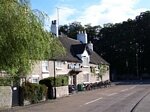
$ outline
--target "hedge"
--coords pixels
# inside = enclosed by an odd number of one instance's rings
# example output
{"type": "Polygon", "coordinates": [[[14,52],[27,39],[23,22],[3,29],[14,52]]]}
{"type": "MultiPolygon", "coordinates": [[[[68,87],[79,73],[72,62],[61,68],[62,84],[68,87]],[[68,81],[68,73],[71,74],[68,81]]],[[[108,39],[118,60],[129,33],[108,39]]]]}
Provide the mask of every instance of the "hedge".
{"type": "Polygon", "coordinates": [[[0,77],[0,86],[7,86],[16,85],[20,85],[20,78],[18,77],[0,77]]]}
{"type": "Polygon", "coordinates": [[[68,76],[66,75],[62,75],[55,77],[55,80],[54,77],[51,77],[40,80],[39,84],[40,82],[40,84],[44,84],[48,87],[54,87],[54,86],[58,87],[63,86],[67,86],[68,84],[68,76]],[[54,83],[54,79],[55,81],[55,86],[54,83]]]}
{"type": "Polygon", "coordinates": [[[11,80],[7,78],[4,78],[0,77],[0,86],[10,86],[11,84],[11,80]]]}
{"type": "Polygon", "coordinates": [[[44,96],[45,98],[47,94],[47,87],[44,85],[36,84],[27,82],[23,87],[23,93],[24,99],[30,102],[31,104],[41,102],[39,101],[43,100],[44,96]]]}

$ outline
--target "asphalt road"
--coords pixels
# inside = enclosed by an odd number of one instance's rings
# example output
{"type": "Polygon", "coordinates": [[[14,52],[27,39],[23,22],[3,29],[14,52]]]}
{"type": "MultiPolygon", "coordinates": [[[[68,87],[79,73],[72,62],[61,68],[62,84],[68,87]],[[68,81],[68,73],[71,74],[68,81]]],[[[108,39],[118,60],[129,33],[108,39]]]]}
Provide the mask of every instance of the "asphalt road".
{"type": "Polygon", "coordinates": [[[36,104],[31,106],[27,106],[16,108],[9,110],[12,112],[150,112],[150,94],[149,96],[150,88],[150,84],[128,84],[130,85],[124,84],[126,85],[120,85],[114,86],[107,88],[99,89],[85,92],[81,92],[73,95],[71,95],[68,97],[57,99],[52,101],[48,101],[44,103],[36,104]]]}

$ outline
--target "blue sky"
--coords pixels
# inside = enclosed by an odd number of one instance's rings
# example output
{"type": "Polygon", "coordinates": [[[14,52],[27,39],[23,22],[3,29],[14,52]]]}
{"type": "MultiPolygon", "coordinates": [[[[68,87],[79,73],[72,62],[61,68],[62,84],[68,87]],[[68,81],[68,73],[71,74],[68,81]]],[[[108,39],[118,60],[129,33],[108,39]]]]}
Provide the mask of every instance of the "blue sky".
{"type": "Polygon", "coordinates": [[[71,23],[75,21],[81,22],[83,24],[88,24],[90,23],[92,25],[102,25],[108,23],[118,23],[124,21],[125,21],[129,18],[133,19],[138,15],[142,12],[146,11],[150,9],[150,0],[31,0],[31,5],[32,9],[37,9],[44,12],[48,14],[51,21],[52,20],[57,19],[57,8],[59,8],[59,24],[61,24],[62,25],[71,23]]]}

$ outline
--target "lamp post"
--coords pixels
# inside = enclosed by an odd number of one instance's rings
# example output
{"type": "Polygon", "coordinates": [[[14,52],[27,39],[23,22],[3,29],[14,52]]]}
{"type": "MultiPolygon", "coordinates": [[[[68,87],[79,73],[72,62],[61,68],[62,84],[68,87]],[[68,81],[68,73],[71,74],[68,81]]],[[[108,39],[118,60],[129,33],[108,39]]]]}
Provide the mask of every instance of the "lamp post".
{"type": "Polygon", "coordinates": [[[138,63],[139,58],[138,60],[139,56],[138,57],[139,53],[138,55],[139,51],[139,47],[138,49],[139,45],[140,44],[136,43],[136,73],[138,80],[139,78],[139,61],[138,63]]]}
{"type": "Polygon", "coordinates": [[[136,53],[136,70],[137,78],[139,78],[139,68],[138,57],[138,53],[136,53]]]}
{"type": "Polygon", "coordinates": [[[55,66],[55,60],[53,61],[54,63],[54,90],[53,94],[54,94],[53,98],[56,99],[56,73],[55,69],[56,71],[55,66]]]}

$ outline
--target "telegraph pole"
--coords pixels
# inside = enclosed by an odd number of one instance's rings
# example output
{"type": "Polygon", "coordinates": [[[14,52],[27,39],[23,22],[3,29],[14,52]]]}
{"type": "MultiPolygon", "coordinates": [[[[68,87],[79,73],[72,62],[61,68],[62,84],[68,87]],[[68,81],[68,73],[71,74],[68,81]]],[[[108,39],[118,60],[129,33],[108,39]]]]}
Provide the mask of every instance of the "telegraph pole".
{"type": "Polygon", "coordinates": [[[59,12],[60,8],[58,7],[56,7],[57,11],[57,18],[58,28],[59,30],[59,12]]]}

